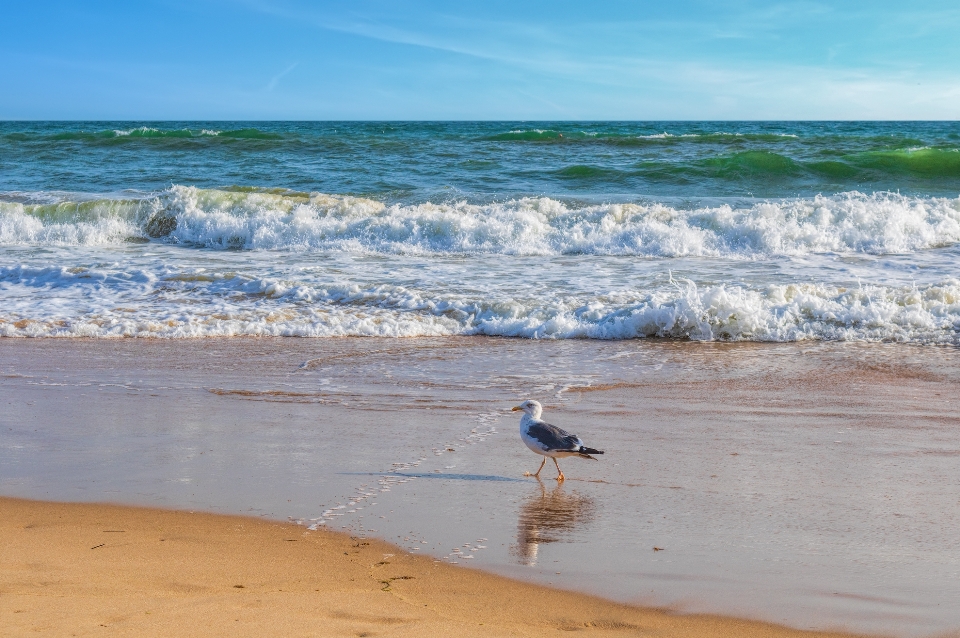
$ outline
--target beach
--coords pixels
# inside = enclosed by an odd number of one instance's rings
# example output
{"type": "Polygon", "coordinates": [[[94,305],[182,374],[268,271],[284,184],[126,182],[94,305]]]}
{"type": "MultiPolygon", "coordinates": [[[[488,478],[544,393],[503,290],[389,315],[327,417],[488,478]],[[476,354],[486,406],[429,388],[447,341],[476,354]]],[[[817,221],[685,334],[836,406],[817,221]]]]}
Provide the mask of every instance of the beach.
{"type": "Polygon", "coordinates": [[[679,616],[665,611],[620,605],[596,598],[530,585],[413,556],[396,547],[380,541],[324,531],[308,532],[298,526],[241,517],[102,505],[49,503],[2,498],[0,609],[5,636],[67,635],[178,636],[262,636],[266,635],[355,636],[555,636],[574,631],[587,636],[659,635],[663,636],[828,637],[845,635],[796,631],[772,625],[711,616],[679,616]]]}
{"type": "MultiPolygon", "coordinates": [[[[571,601],[614,611],[582,622],[647,626],[649,608],[750,618],[797,628],[908,636],[942,634],[958,627],[956,505],[957,411],[952,391],[960,376],[960,357],[953,348],[853,343],[713,344],[670,341],[528,340],[445,336],[437,339],[202,339],[194,340],[0,339],[0,428],[0,494],[51,502],[111,503],[260,518],[265,535],[345,544],[350,537],[372,543],[365,561],[396,551],[377,538],[422,557],[410,563],[420,569],[471,568],[448,578],[506,583],[481,571],[541,586],[573,591],[571,601]],[[542,401],[547,419],[606,451],[599,461],[560,460],[568,480],[558,486],[546,467],[539,482],[528,476],[540,462],[520,443],[513,405],[527,397],[542,401]]],[[[76,552],[119,541],[91,516],[100,511],[141,526],[151,515],[189,522],[188,514],[7,501],[3,509],[59,521],[49,531],[76,552]]],[[[234,587],[221,570],[202,577],[206,562],[230,554],[243,574],[265,569],[260,548],[248,553],[215,536],[191,544],[190,565],[203,587],[234,587]]],[[[538,613],[498,625],[506,635],[553,631],[570,617],[538,613]]],[[[19,546],[41,553],[53,546],[28,540],[12,519],[5,531],[5,561],[24,562],[19,546]]],[[[265,615],[295,608],[298,619],[315,618],[305,598],[272,598],[265,615]]],[[[17,577],[3,591],[28,598],[54,578],[17,577]]],[[[187,594],[158,589],[159,574],[134,607],[148,612],[153,602],[187,594]]],[[[196,605],[228,615],[238,592],[226,590],[196,605]]],[[[296,558],[296,568],[316,580],[330,577],[330,570],[296,558]]],[[[369,563],[363,563],[367,591],[380,592],[369,563]]],[[[203,519],[203,524],[232,529],[238,519],[203,519]]],[[[412,616],[389,606],[373,614],[398,619],[412,616]]],[[[440,635],[450,626],[417,614],[440,635]]],[[[406,593],[418,580],[390,586],[406,593]]],[[[470,618],[486,622],[483,604],[470,618]]],[[[388,631],[405,631],[399,619],[388,631]]]]}
{"type": "MultiPolygon", "coordinates": [[[[668,122],[83,121],[0,121],[0,495],[6,508],[58,523],[38,542],[14,525],[5,557],[21,574],[0,592],[4,613],[46,610],[48,620],[15,625],[63,633],[68,619],[31,595],[80,596],[73,582],[106,592],[83,618],[110,625],[109,603],[143,611],[109,576],[124,571],[149,600],[184,594],[181,632],[193,631],[207,614],[231,625],[232,603],[255,590],[214,564],[220,555],[285,590],[283,570],[258,560],[275,535],[297,537],[284,548],[363,541],[365,586],[385,607],[330,584],[330,605],[270,597],[257,622],[317,622],[346,633],[449,634],[451,617],[491,626],[490,609],[509,609],[498,630],[519,635],[566,630],[657,633],[651,619],[684,632],[711,615],[723,635],[739,635],[735,618],[803,630],[924,638],[960,632],[960,521],[956,389],[960,380],[960,182],[957,122],[834,121],[668,122]],[[389,606],[372,574],[377,552],[499,594],[474,599],[446,584],[423,594],[423,603],[450,605],[442,618],[389,606]],[[605,454],[559,460],[563,481],[523,444],[514,407],[528,398],[544,404],[543,418],[605,454]],[[191,580],[175,579],[148,533],[149,519],[204,522],[189,535],[191,580]],[[130,572],[138,563],[92,522],[106,512],[152,557],[149,570],[130,572]],[[608,611],[580,620],[542,608],[525,614],[527,597],[608,611]],[[238,520],[260,520],[251,550],[222,530],[238,520]],[[48,542],[73,524],[87,531],[70,547],[48,542]],[[350,619],[378,616],[401,620],[378,629],[350,619]],[[83,572],[85,554],[118,560],[83,572]]],[[[304,582],[347,577],[355,566],[270,553],[304,582]]],[[[392,583],[393,596],[412,596],[426,577],[392,583]]]]}
{"type": "Polygon", "coordinates": [[[955,2],[479,2],[47,2],[5,3],[0,92],[0,638],[87,636],[143,638],[587,637],[702,638],[960,638],[960,13],[955,2]]]}

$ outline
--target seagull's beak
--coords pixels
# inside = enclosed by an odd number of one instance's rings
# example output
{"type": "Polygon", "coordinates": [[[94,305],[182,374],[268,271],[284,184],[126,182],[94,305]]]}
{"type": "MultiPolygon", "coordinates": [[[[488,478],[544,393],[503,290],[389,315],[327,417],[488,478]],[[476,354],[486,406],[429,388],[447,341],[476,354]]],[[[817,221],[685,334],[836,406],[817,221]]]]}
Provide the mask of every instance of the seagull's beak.
{"type": "Polygon", "coordinates": [[[516,406],[512,408],[511,411],[522,411],[522,409],[520,406],[516,406]]]}

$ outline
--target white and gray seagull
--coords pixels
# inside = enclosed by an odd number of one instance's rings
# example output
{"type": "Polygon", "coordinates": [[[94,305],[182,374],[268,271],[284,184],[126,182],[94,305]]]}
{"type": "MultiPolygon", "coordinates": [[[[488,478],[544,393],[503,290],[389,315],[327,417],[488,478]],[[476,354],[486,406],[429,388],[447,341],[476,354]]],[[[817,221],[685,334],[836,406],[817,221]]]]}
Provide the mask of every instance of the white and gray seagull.
{"type": "Polygon", "coordinates": [[[558,457],[577,456],[588,459],[597,460],[590,454],[603,454],[603,451],[586,447],[579,437],[564,430],[541,420],[542,410],[541,404],[534,400],[526,400],[518,406],[512,408],[512,411],[521,411],[525,413],[520,422],[520,434],[523,441],[532,451],[545,457],[540,467],[534,475],[537,479],[546,462],[546,457],[551,457],[554,461],[558,471],[557,481],[563,481],[565,478],[557,462],[558,457]]]}

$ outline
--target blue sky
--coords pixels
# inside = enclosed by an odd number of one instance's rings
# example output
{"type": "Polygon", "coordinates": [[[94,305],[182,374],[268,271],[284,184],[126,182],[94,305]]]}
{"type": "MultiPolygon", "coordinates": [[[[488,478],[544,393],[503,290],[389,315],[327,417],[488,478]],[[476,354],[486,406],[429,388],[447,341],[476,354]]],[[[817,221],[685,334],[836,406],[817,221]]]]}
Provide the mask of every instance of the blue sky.
{"type": "Polygon", "coordinates": [[[466,3],[386,1],[310,2],[295,0],[148,0],[136,2],[15,1],[5,3],[0,58],[0,119],[838,119],[960,119],[960,5],[956,2],[764,2],[636,1],[632,2],[492,1],[466,3]]]}

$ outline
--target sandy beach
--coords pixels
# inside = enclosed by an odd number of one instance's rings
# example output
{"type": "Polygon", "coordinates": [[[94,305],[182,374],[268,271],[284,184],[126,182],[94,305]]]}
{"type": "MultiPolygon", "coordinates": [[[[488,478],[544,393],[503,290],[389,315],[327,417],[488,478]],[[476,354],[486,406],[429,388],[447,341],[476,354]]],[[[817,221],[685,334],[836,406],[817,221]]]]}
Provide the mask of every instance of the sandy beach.
{"type": "MultiPolygon", "coordinates": [[[[906,636],[941,635],[957,629],[957,540],[956,415],[952,393],[960,376],[960,359],[952,349],[854,344],[707,344],[442,338],[401,340],[374,339],[26,340],[0,340],[0,495],[44,501],[110,503],[260,517],[269,533],[343,544],[343,537],[319,534],[325,530],[389,542],[424,558],[422,565],[466,566],[511,579],[598,596],[624,605],[757,619],[797,628],[906,636]],[[541,483],[526,475],[539,462],[520,442],[510,407],[524,397],[542,401],[549,419],[607,451],[601,461],[562,460],[568,481],[558,486],[546,469],[541,483]]],[[[117,543],[91,513],[195,520],[179,514],[7,502],[3,507],[47,517],[74,512],[56,523],[91,535],[47,531],[82,554],[102,542],[117,543]]],[[[188,563],[199,566],[231,551],[248,570],[264,569],[259,555],[211,538],[188,563]]],[[[43,565],[12,548],[34,536],[5,542],[5,561],[43,565]]],[[[16,593],[58,581],[18,574],[16,593]]],[[[297,564],[314,579],[331,577],[327,568],[297,564]]],[[[536,616],[546,632],[557,617],[536,616]]],[[[10,515],[8,533],[25,533],[10,515]]],[[[28,552],[58,548],[43,541],[28,552]]]]}
{"type": "Polygon", "coordinates": [[[301,526],[242,517],[106,505],[53,503],[1,498],[0,619],[5,636],[65,635],[182,636],[558,636],[573,631],[586,636],[738,636],[747,637],[838,636],[842,634],[795,631],[769,624],[712,616],[681,616],[658,610],[616,604],[599,598],[540,587],[416,556],[381,541],[325,531],[306,532],[301,526]]]}

